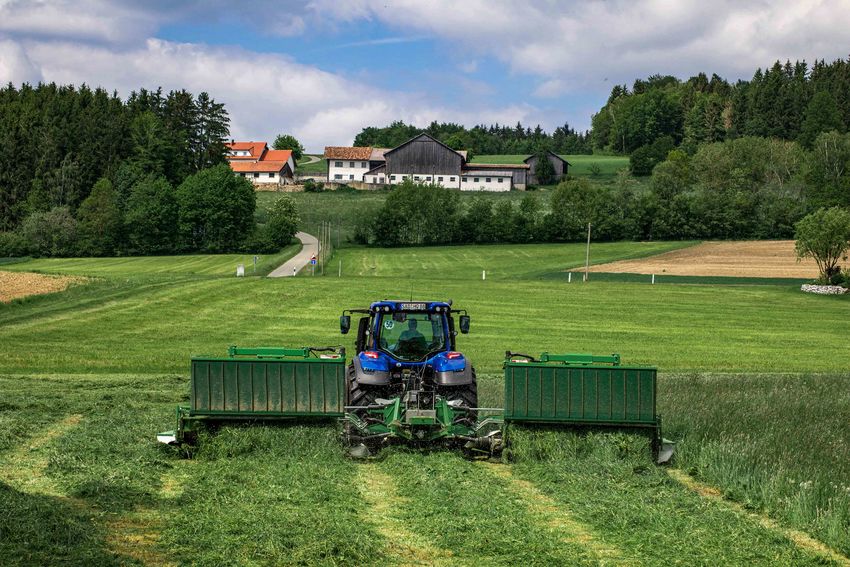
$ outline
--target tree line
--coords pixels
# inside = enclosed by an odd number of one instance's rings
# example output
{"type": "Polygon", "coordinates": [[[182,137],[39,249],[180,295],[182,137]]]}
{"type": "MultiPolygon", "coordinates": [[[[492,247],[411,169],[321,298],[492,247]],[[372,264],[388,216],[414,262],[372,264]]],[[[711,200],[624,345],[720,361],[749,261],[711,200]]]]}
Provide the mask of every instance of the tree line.
{"type": "MultiPolygon", "coordinates": [[[[645,153],[662,138],[666,138],[664,146],[673,145],[693,154],[701,144],[729,140],[746,136],[770,137],[797,141],[805,148],[810,148],[820,133],[831,131],[846,132],[850,126],[850,59],[828,62],[817,59],[811,67],[804,61],[775,63],[770,68],[756,70],[751,80],[732,83],[714,74],[709,78],[704,72],[683,81],[671,76],[656,75],[636,80],[631,89],[624,85],[618,85],[613,88],[605,105],[593,116],[591,141],[594,149],[630,154],[640,149],[645,153]]],[[[664,159],[663,147],[653,153],[657,162],[664,159]]]]}
{"type": "Polygon", "coordinates": [[[196,251],[218,252],[244,250],[268,251],[289,242],[290,235],[281,242],[271,229],[258,230],[254,221],[256,197],[249,181],[235,177],[226,162],[224,142],[229,132],[229,119],[224,106],[203,93],[196,96],[186,91],[138,90],[124,100],[101,89],[50,84],[11,86],[0,89],[0,257],[31,254],[50,256],[131,254],[154,254],[196,251]]]}
{"type": "Polygon", "coordinates": [[[593,183],[585,179],[570,179],[560,183],[548,198],[529,191],[519,202],[478,198],[465,205],[456,191],[406,182],[395,189],[380,209],[364,213],[354,236],[358,242],[387,246],[432,245],[462,243],[556,242],[583,240],[589,222],[596,240],[757,239],[793,237],[795,224],[807,213],[822,207],[850,207],[850,134],[829,133],[819,134],[808,151],[795,142],[749,136],[700,146],[692,156],[679,148],[669,152],[668,157],[655,167],[648,185],[640,184],[624,170],[612,184],[593,183]]]}
{"type": "Polygon", "coordinates": [[[465,150],[475,155],[510,154],[534,154],[544,151],[552,151],[558,154],[592,154],[590,133],[577,131],[567,124],[557,127],[551,134],[546,132],[538,125],[533,129],[523,125],[519,122],[513,127],[497,124],[488,126],[478,125],[468,129],[465,126],[453,123],[439,123],[435,121],[423,128],[397,121],[385,127],[364,127],[354,140],[353,146],[364,146],[393,148],[407,141],[423,131],[456,150],[465,150]]]}

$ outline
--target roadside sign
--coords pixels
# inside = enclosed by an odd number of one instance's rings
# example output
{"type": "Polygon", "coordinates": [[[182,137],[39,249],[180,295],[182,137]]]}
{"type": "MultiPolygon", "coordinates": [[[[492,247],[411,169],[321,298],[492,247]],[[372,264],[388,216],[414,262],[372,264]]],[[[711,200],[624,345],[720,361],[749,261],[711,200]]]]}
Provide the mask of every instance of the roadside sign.
{"type": "Polygon", "coordinates": [[[244,264],[239,264],[237,265],[236,276],[239,277],[244,277],[245,273],[244,264]]]}
{"type": "Polygon", "coordinates": [[[310,263],[315,266],[317,263],[317,259],[315,255],[314,254],[311,258],[310,263]]]}

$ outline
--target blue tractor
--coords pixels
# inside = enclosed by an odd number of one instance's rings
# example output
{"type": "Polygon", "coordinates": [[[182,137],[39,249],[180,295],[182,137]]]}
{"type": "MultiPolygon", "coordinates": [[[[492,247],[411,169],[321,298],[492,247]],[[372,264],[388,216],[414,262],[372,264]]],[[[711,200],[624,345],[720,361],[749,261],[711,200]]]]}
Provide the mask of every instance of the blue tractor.
{"type": "Polygon", "coordinates": [[[357,328],[356,355],[346,371],[347,391],[344,435],[354,457],[365,457],[389,443],[400,443],[422,447],[437,445],[464,447],[467,451],[492,455],[501,450],[501,419],[479,419],[476,376],[470,361],[455,348],[456,333],[469,333],[470,318],[465,310],[452,309],[452,302],[383,300],[374,303],[367,309],[345,310],[340,319],[341,333],[349,333],[352,313],[362,314],[357,328]],[[459,314],[456,330],[454,314],[459,314]]]}
{"type": "Polygon", "coordinates": [[[356,407],[374,405],[377,400],[386,400],[402,396],[407,392],[421,392],[425,397],[437,395],[443,398],[454,406],[472,408],[477,407],[477,388],[475,371],[468,359],[456,349],[456,334],[469,332],[470,318],[466,311],[452,308],[452,302],[384,300],[372,303],[368,309],[345,310],[340,320],[341,333],[348,334],[351,324],[351,313],[362,314],[357,327],[356,354],[347,370],[348,386],[347,406],[356,407]],[[459,314],[457,330],[454,315],[459,314]]]}

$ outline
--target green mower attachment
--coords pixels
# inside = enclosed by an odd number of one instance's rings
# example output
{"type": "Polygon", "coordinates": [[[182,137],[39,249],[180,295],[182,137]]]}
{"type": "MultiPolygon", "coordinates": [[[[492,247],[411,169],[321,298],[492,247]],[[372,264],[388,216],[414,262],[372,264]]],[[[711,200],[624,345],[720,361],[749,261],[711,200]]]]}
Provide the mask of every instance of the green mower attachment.
{"type": "Polygon", "coordinates": [[[227,357],[193,357],[191,363],[190,404],[177,407],[175,430],[157,434],[158,441],[168,444],[178,444],[193,440],[199,424],[238,420],[245,421],[258,420],[273,421],[303,419],[341,418],[344,414],[346,388],[345,377],[345,349],[341,347],[306,347],[295,349],[272,347],[243,348],[230,346],[227,357]]]}
{"type": "Polygon", "coordinates": [[[507,351],[504,363],[504,409],[468,407],[461,400],[444,398],[431,384],[427,367],[406,374],[403,389],[395,397],[374,399],[367,405],[347,405],[349,389],[344,348],[336,347],[288,349],[268,347],[244,348],[230,347],[227,358],[201,357],[192,358],[190,404],[177,407],[177,429],[156,435],[159,441],[170,444],[192,442],[199,424],[229,421],[340,419],[343,441],[352,457],[367,458],[389,445],[398,444],[421,448],[447,447],[462,450],[469,456],[498,457],[506,444],[506,429],[515,424],[582,429],[627,429],[649,435],[657,464],[671,460],[676,445],[661,436],[661,418],[656,411],[657,369],[651,366],[622,366],[619,355],[558,354],[542,353],[539,358],[507,351]]]}

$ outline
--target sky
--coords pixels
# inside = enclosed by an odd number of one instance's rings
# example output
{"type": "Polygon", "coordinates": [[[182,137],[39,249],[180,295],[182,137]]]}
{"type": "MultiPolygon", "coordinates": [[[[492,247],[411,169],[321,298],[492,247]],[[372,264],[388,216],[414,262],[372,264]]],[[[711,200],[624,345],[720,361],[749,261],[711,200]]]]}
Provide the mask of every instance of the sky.
{"type": "Polygon", "coordinates": [[[539,124],[548,131],[566,123],[579,130],[589,129],[592,114],[604,104],[613,86],[658,73],[685,79],[700,72],[715,73],[732,81],[751,78],[755,70],[781,60],[840,59],[850,56],[850,0],[705,1],[679,0],[576,1],[542,0],[254,0],[250,2],[211,0],[0,0],[0,83],[49,82],[98,85],[125,97],[138,88],[185,89],[196,94],[203,91],[225,104],[231,119],[231,138],[272,142],[277,133],[293,133],[309,151],[321,152],[325,145],[349,145],[364,126],[384,126],[397,119],[424,127],[433,120],[465,124],[539,124]]]}

